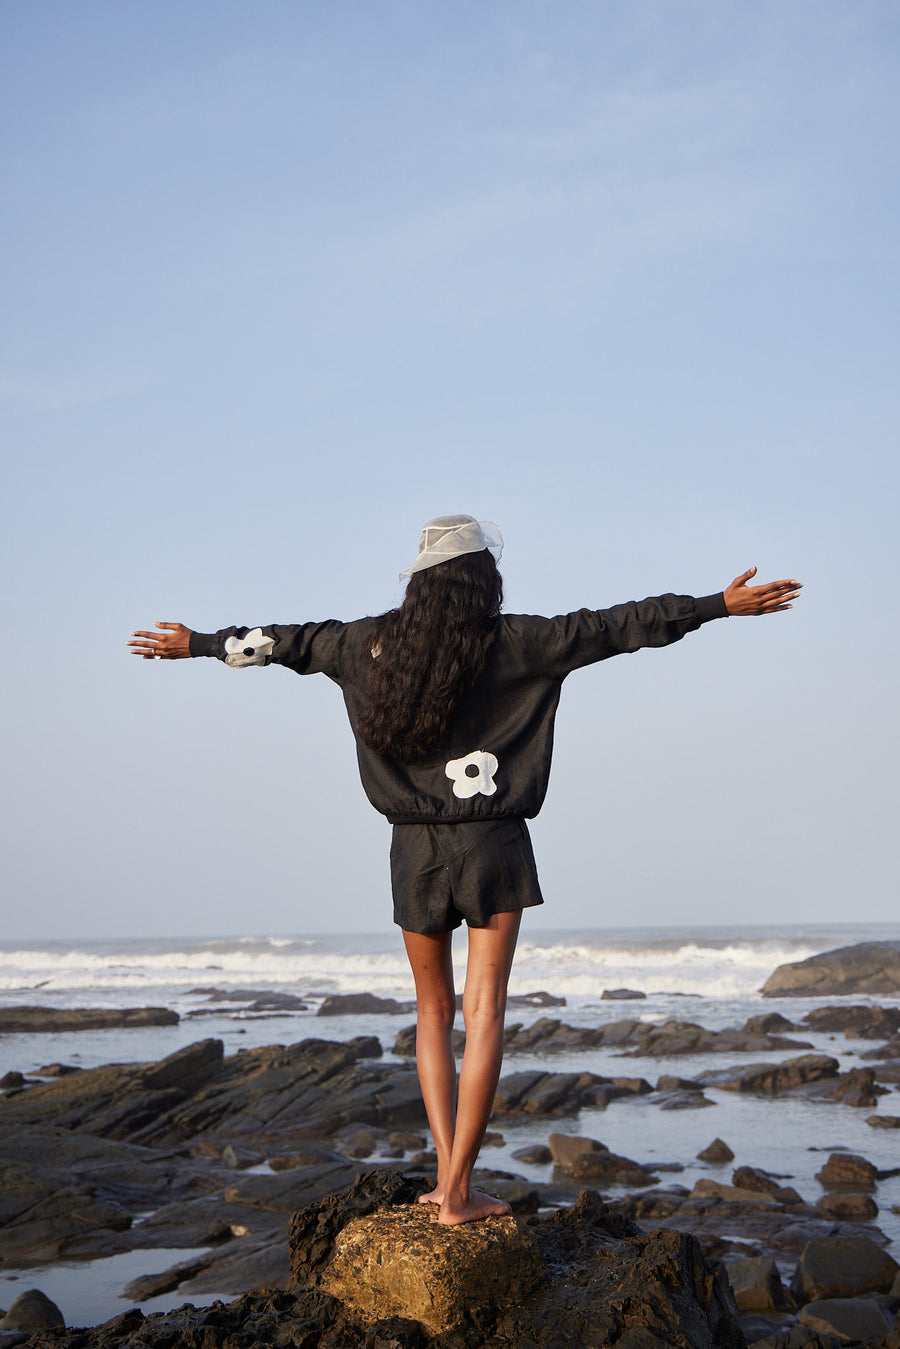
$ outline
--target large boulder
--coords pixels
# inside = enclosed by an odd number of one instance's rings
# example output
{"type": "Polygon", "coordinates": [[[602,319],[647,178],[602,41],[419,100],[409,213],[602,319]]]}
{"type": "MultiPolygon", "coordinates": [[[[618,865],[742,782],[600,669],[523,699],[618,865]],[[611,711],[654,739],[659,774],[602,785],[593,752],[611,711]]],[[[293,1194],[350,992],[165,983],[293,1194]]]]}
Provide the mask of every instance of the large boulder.
{"type": "Polygon", "coordinates": [[[826,1237],[812,1240],[804,1247],[791,1285],[792,1291],[799,1301],[806,1302],[822,1299],[859,1297],[863,1294],[889,1292],[900,1266],[888,1253],[867,1237],[826,1237]]]}
{"type": "Polygon", "coordinates": [[[895,1317],[886,1309],[873,1300],[861,1298],[811,1300],[800,1312],[800,1324],[816,1334],[829,1337],[826,1343],[834,1343],[831,1337],[835,1337],[838,1344],[870,1345],[877,1346],[897,1343],[892,1337],[889,1342],[887,1338],[896,1325],[895,1317]]]}
{"type": "Polygon", "coordinates": [[[816,1179],[828,1190],[851,1188],[857,1190],[874,1188],[877,1180],[878,1170],[875,1165],[860,1155],[852,1153],[837,1152],[829,1155],[826,1162],[816,1175],[816,1179]]]}
{"type": "Polygon", "coordinates": [[[65,1326],[65,1320],[59,1308],[40,1289],[30,1289],[19,1295],[12,1304],[9,1310],[0,1320],[0,1346],[5,1338],[4,1332],[26,1331],[30,1334],[39,1330],[65,1326]]]}
{"type": "Polygon", "coordinates": [[[900,994],[900,941],[862,942],[798,961],[778,966],[761,990],[766,997],[866,994],[879,996],[900,994]]]}
{"type": "Polygon", "coordinates": [[[510,1215],[495,1216],[457,1228],[439,1224],[437,1206],[414,1203],[382,1209],[351,1221],[340,1232],[319,1284],[326,1292],[372,1321],[395,1315],[419,1322],[437,1334],[459,1323],[470,1306],[491,1301],[501,1307],[520,1304],[545,1277],[545,1269],[533,1236],[510,1215]]]}
{"type": "Polygon", "coordinates": [[[787,1294],[783,1286],[779,1272],[774,1260],[768,1256],[738,1258],[728,1263],[726,1268],[738,1309],[744,1311],[782,1310],[789,1305],[787,1294]]]}

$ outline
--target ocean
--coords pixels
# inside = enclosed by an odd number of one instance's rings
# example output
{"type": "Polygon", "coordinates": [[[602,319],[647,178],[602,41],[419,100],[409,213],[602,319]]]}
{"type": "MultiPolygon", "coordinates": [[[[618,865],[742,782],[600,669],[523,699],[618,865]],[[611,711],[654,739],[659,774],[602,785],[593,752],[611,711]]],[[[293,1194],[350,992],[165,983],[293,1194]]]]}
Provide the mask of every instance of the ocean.
{"type": "MultiPolygon", "coordinates": [[[[177,1026],[55,1034],[0,1035],[0,1076],[11,1069],[30,1074],[55,1061],[83,1067],[158,1059],[195,1040],[215,1035],[224,1041],[226,1053],[267,1044],[286,1044],[310,1037],[344,1040],[360,1034],[378,1034],[389,1060],[397,1031],[413,1022],[414,1012],[318,1018],[317,1009],[328,994],[368,992],[413,1004],[413,985],[398,933],[376,935],[207,937],[89,942],[64,940],[0,943],[0,1006],[35,1005],[58,1008],[163,1006],[181,1016],[177,1026]],[[286,1013],[252,1012],[241,996],[252,989],[300,994],[307,1007],[286,1013]]],[[[845,1001],[898,1005],[900,998],[761,998],[759,988],[778,965],[859,941],[900,939],[900,924],[619,928],[528,931],[527,915],[509,988],[512,995],[544,991],[566,999],[565,1007],[511,1006],[507,1021],[528,1024],[541,1015],[591,1027],[630,1015],[657,1022],[673,1019],[697,1022],[710,1029],[741,1025],[754,1013],[775,1009],[797,1023],[812,1007],[845,1001]],[[646,993],[642,1001],[602,1001],[602,991],[625,987],[646,993]]],[[[688,1185],[711,1171],[696,1156],[717,1135],[730,1143],[737,1164],[757,1165],[785,1176],[812,1203],[823,1192],[814,1177],[831,1148],[861,1153],[883,1169],[900,1166],[900,1133],[867,1127],[869,1111],[837,1104],[751,1097],[708,1088],[714,1108],[663,1112],[642,1098],[559,1120],[500,1120],[504,1144],[483,1150],[481,1163],[539,1180],[550,1180],[550,1168],[515,1161],[510,1153],[557,1130],[595,1137],[616,1152],[646,1163],[680,1162],[685,1171],[662,1179],[688,1185]]],[[[72,1268],[0,1272],[0,1306],[25,1286],[72,1289],[84,1325],[124,1310],[119,1288],[137,1271],[113,1263],[134,1260],[131,1256],[93,1262],[78,1281],[72,1268]]],[[[508,1057],[504,1072],[528,1068],[645,1076],[653,1084],[663,1072],[685,1077],[747,1056],[682,1056],[669,1059],[622,1058],[608,1051],[508,1057]]],[[[852,1068],[874,1043],[802,1031],[794,1035],[852,1068]]],[[[900,1244],[900,1178],[878,1185],[879,1227],[900,1244]]],[[[878,1106],[883,1113],[900,1115],[900,1098],[891,1092],[878,1106]]],[[[457,935],[456,962],[461,989],[465,962],[465,937],[457,935]]],[[[778,1061],[800,1051],[781,1051],[763,1057],[778,1061]]],[[[63,1308],[71,1325],[80,1323],[71,1307],[63,1308]]],[[[731,1166],[713,1172],[720,1179],[730,1178],[731,1166]]],[[[144,1309],[161,1310],[159,1298],[144,1309]]]]}

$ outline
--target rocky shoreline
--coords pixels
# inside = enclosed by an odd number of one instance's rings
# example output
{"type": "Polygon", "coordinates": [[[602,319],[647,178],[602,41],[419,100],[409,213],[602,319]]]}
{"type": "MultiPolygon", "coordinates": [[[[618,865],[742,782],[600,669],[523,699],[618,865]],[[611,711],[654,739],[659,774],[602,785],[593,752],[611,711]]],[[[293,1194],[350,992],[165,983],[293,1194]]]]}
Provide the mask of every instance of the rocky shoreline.
{"type": "MultiPolygon", "coordinates": [[[[314,1038],[227,1054],[220,1039],[203,1039],[155,1062],[116,1064],[82,1070],[57,1063],[30,1077],[8,1071],[0,1109],[0,1270],[39,1270],[48,1264],[145,1251],[147,1267],[125,1289],[131,1299],[245,1294],[229,1306],[169,1313],[165,1334],[156,1318],[126,1311],[117,1330],[43,1331],[32,1345],[181,1344],[374,1344],[361,1313],[335,1312],[341,1298],[300,1277],[290,1266],[289,1230],[298,1213],[324,1213],[339,1194],[359,1217],[359,1174],[381,1206],[414,1202],[433,1164],[411,1052],[411,1027],[394,1035],[395,1062],[385,1060],[380,1038],[365,1034],[344,1042],[314,1038]],[[295,1337],[253,1341],[246,1326],[273,1317],[295,1337]],[[164,1259],[170,1249],[197,1252],[172,1264],[164,1259]]],[[[659,1233],[654,1259],[683,1271],[705,1261],[726,1289],[714,1333],[769,1349],[782,1345],[899,1344],[900,1280],[878,1220],[882,1191],[900,1172],[845,1149],[822,1147],[815,1193],[800,1194],[789,1177],[765,1170],[745,1147],[738,1159],[720,1139],[701,1154],[706,1171],[689,1187],[676,1178],[696,1157],[665,1161],[625,1156],[570,1125],[580,1111],[694,1111],[716,1103],[706,1094],[725,1091],[858,1112],[887,1141],[900,1115],[900,1008],[863,1003],[816,1007],[795,1023],[775,1011],[717,1031],[680,1019],[655,1024],[628,1017],[590,1028],[548,1016],[507,1027],[508,1065],[496,1098],[492,1132],[546,1120],[545,1141],[512,1152],[527,1173],[481,1166],[478,1183],[510,1201],[519,1228],[532,1232],[545,1267],[564,1213],[579,1215],[567,1238],[573,1251],[617,1241],[623,1277],[644,1231],[659,1233]],[[638,1076],[590,1072],[591,1050],[635,1060],[680,1058],[686,1071],[638,1076]],[[842,1070],[838,1056],[814,1051],[822,1034],[861,1041],[860,1066],[842,1070]],[[544,1059],[585,1055],[585,1070],[556,1072],[544,1059]],[[720,1063],[691,1072],[695,1057],[720,1063]],[[539,1066],[516,1068],[516,1054],[539,1066]],[[738,1330],[721,1329],[740,1315],[738,1330]],[[578,1199],[584,1188],[602,1197],[578,1199]]],[[[396,1343],[476,1345],[471,1327],[422,1330],[396,1343]]],[[[633,1339],[639,1344],[719,1344],[702,1336],[706,1307],[693,1339],[633,1339]]],[[[0,1322],[0,1345],[26,1342],[25,1330],[0,1322]]],[[[511,1313],[494,1310],[491,1335],[512,1333],[511,1313]]],[[[537,1335],[536,1323],[517,1322],[522,1343],[553,1344],[537,1335]]],[[[562,1000],[534,993],[521,1001],[540,1010],[562,1000]]],[[[555,1342],[613,1344],[602,1338],[555,1342]]],[[[633,1334],[652,1333],[638,1318],[633,1334]]]]}

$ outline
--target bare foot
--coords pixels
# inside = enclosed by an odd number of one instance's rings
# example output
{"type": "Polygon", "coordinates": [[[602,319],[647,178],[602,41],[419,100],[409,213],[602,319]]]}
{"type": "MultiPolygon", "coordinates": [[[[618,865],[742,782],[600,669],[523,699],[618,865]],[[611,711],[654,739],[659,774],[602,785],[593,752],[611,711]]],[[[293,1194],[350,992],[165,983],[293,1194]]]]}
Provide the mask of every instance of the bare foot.
{"type": "Polygon", "coordinates": [[[512,1211],[509,1204],[504,1201],[472,1188],[466,1202],[459,1201],[453,1202],[447,1199],[442,1200],[439,1216],[439,1223],[447,1225],[455,1225],[484,1218],[488,1216],[510,1214],[512,1211]]]}
{"type": "Polygon", "coordinates": [[[418,1197],[418,1202],[425,1204],[442,1204],[444,1197],[444,1190],[442,1186],[437,1185],[433,1190],[418,1197]]]}

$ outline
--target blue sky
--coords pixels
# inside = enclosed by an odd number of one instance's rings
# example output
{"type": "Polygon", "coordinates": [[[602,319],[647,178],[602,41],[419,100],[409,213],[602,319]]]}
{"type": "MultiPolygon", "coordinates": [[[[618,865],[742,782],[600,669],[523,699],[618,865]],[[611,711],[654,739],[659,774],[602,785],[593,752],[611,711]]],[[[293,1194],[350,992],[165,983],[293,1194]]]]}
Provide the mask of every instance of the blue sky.
{"type": "Polygon", "coordinates": [[[712,593],[753,562],[764,579],[797,575],[807,588],[790,615],[714,624],[672,649],[623,658],[573,676],[564,692],[549,799],[533,830],[547,903],[532,925],[895,919],[896,911],[897,636],[892,592],[897,560],[898,9],[887,3],[460,3],[63,3],[0,9],[0,118],[5,199],[0,364],[10,650],[4,663],[7,937],[384,930],[390,922],[386,824],[365,803],[337,690],[277,669],[236,673],[206,662],[149,665],[126,655],[128,632],[170,618],[200,629],[377,612],[394,603],[425,518],[460,509],[499,522],[508,543],[502,564],[510,611],[557,612],[664,592],[712,593]]]}

